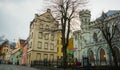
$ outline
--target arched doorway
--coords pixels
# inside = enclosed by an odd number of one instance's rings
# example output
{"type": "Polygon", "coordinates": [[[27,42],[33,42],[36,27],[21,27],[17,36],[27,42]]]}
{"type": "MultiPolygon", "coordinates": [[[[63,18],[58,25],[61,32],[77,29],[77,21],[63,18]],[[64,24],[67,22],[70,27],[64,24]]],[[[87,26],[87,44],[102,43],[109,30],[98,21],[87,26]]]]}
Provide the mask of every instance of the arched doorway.
{"type": "Polygon", "coordinates": [[[94,60],[94,56],[93,51],[90,51],[90,57],[89,55],[90,62],[93,62],[94,60]]]}
{"type": "Polygon", "coordinates": [[[115,56],[118,63],[120,64],[120,52],[118,47],[113,47],[114,53],[115,51],[115,56]]]}
{"type": "Polygon", "coordinates": [[[88,57],[90,62],[93,67],[95,64],[94,54],[92,50],[88,50],[88,57]]]}
{"type": "Polygon", "coordinates": [[[105,52],[103,48],[101,48],[100,51],[100,65],[106,65],[106,56],[105,52]]]}

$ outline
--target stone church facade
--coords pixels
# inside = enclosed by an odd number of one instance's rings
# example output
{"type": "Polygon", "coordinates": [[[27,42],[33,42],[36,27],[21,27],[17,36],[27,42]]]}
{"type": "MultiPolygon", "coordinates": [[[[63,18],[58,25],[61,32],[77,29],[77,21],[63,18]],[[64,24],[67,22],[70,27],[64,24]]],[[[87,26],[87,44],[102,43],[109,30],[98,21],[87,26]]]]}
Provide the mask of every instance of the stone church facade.
{"type": "MultiPolygon", "coordinates": [[[[91,18],[91,14],[89,10],[83,10],[79,13],[81,24],[81,30],[75,31],[73,32],[74,42],[74,46],[76,49],[75,53],[74,54],[74,58],[76,58],[81,62],[83,62],[83,58],[86,57],[88,58],[90,63],[92,66],[101,65],[110,65],[112,63],[113,65],[113,58],[110,52],[110,51],[109,47],[100,30],[99,29],[95,29],[91,28],[91,26],[95,26],[95,24],[97,24],[99,20],[99,18],[102,18],[100,17],[96,19],[97,20],[91,22],[90,20],[91,18]]],[[[112,25],[110,24],[114,23],[118,24],[118,29],[120,26],[120,11],[115,10],[111,10],[106,13],[107,16],[108,17],[104,19],[109,21],[109,25],[112,25]]],[[[117,58],[118,63],[120,63],[120,36],[119,34],[115,35],[114,42],[114,44],[115,44],[113,48],[116,52],[117,58]]]]}

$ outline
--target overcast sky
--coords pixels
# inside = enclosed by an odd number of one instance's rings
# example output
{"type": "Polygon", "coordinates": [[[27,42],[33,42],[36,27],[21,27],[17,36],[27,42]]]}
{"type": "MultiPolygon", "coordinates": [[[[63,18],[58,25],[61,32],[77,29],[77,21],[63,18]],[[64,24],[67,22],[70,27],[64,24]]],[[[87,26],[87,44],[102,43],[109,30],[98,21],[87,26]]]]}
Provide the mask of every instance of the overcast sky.
{"type": "MultiPolygon", "coordinates": [[[[26,39],[29,35],[29,25],[33,18],[34,18],[34,14],[44,10],[44,7],[48,5],[48,4],[45,3],[50,0],[0,0],[0,36],[5,35],[5,38],[10,39],[8,40],[13,41],[15,39],[16,42],[19,37],[21,37],[19,38],[26,39]]],[[[93,20],[99,16],[100,16],[101,12],[103,11],[107,12],[109,10],[120,10],[120,0],[89,0],[89,2],[86,7],[87,8],[91,11],[92,16],[92,20],[93,20]]]]}

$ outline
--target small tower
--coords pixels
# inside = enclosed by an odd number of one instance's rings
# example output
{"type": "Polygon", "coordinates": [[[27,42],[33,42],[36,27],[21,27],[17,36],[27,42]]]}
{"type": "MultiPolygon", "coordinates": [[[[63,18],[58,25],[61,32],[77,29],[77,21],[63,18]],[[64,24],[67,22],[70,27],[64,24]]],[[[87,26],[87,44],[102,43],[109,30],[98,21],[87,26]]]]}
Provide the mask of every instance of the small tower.
{"type": "Polygon", "coordinates": [[[79,12],[79,16],[81,23],[81,27],[84,31],[85,28],[86,30],[90,22],[91,16],[91,12],[88,10],[83,10],[79,12]]]}

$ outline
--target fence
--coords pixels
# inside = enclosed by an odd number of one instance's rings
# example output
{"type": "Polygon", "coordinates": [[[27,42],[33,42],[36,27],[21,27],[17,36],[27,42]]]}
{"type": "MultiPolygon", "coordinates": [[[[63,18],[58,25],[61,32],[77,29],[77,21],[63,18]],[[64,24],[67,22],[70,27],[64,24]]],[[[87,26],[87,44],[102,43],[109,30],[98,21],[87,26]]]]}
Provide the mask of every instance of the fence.
{"type": "MultiPolygon", "coordinates": [[[[49,70],[63,70],[63,65],[62,61],[57,60],[55,61],[44,60],[40,60],[38,61],[36,60],[31,62],[31,67],[35,67],[36,68],[41,69],[44,70],[42,69],[49,70]]],[[[66,70],[120,70],[120,65],[117,69],[115,66],[94,66],[82,67],[73,65],[69,65],[69,67],[68,65],[66,70]]]]}
{"type": "Polygon", "coordinates": [[[41,60],[37,61],[39,60],[36,60],[31,62],[31,67],[42,67],[40,66],[44,67],[42,66],[49,67],[56,67],[57,66],[62,67],[63,64],[61,63],[63,62],[57,61],[44,60],[43,61],[41,60]]]}

